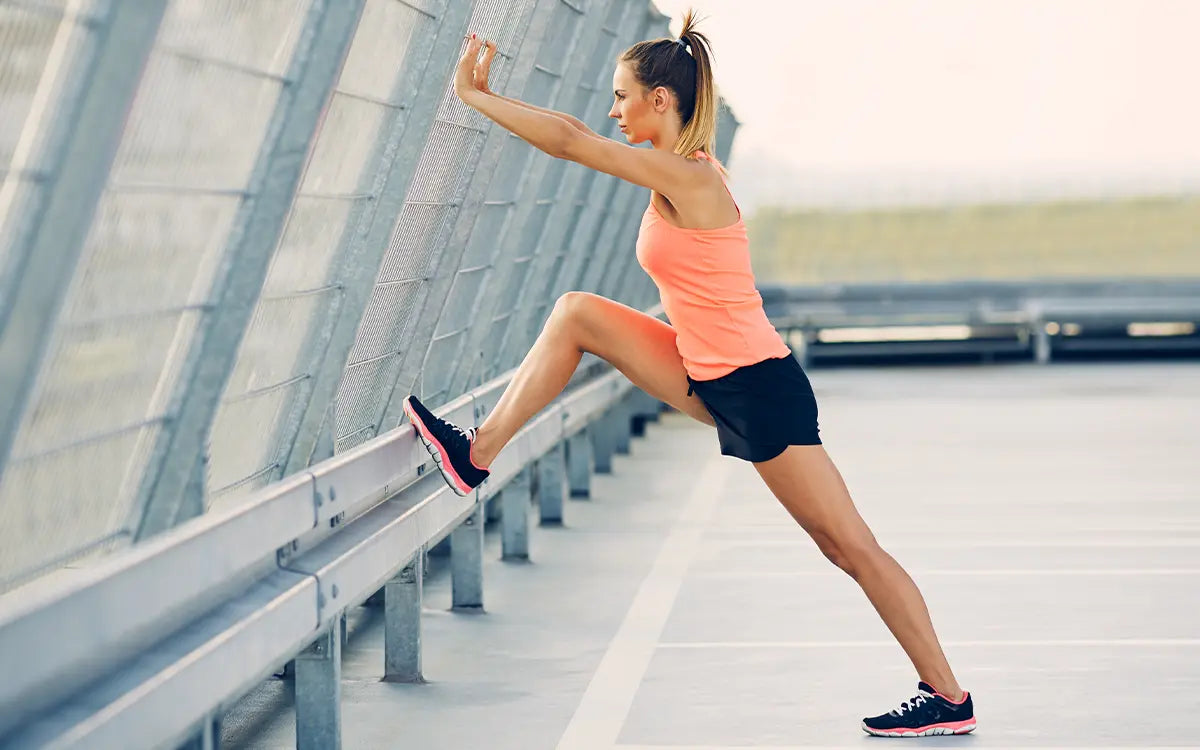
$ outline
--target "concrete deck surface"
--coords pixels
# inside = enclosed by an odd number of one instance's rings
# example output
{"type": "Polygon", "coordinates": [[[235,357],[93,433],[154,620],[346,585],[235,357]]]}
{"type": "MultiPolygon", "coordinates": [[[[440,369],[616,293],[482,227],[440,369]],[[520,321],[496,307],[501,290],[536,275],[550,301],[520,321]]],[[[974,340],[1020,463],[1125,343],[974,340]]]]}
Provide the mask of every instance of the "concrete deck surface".
{"type": "MultiPolygon", "coordinates": [[[[724,750],[877,747],[891,743],[948,748],[1131,748],[1200,746],[1200,363],[1132,363],[813,370],[824,441],[869,526],[920,586],[958,680],[975,696],[979,730],[972,736],[898,740],[867,737],[859,728],[861,717],[884,712],[915,693],[915,672],[856,584],[826,561],[770,494],[750,464],[719,455],[714,430],[672,411],[633,442],[631,455],[615,457],[614,474],[593,477],[593,499],[570,501],[564,527],[533,529],[530,563],[500,562],[498,533],[488,532],[484,615],[451,613],[448,569],[434,565],[425,584],[424,685],[383,684],[381,609],[354,611],[342,668],[344,748],[486,748],[500,750],[724,750]]],[[[272,680],[234,707],[223,724],[223,747],[295,748],[295,727],[289,683],[272,680]]]]}

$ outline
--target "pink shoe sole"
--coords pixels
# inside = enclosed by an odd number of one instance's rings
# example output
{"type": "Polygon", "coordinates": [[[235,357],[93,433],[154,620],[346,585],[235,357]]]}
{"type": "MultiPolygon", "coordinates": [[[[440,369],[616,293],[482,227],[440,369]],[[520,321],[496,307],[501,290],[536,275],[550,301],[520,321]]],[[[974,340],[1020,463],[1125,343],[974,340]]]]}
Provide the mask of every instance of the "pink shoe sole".
{"type": "Polygon", "coordinates": [[[433,436],[409,404],[408,398],[404,400],[402,408],[412,423],[417,434],[433,458],[443,476],[454,492],[459,496],[469,495],[473,490],[454,470],[445,449],[439,441],[433,436]]]}
{"type": "Polygon", "coordinates": [[[862,727],[865,732],[874,736],[893,737],[908,737],[942,735],[957,735],[966,734],[973,731],[977,725],[973,718],[968,720],[935,724],[917,728],[899,728],[888,730],[878,730],[870,728],[864,723],[862,727]]]}

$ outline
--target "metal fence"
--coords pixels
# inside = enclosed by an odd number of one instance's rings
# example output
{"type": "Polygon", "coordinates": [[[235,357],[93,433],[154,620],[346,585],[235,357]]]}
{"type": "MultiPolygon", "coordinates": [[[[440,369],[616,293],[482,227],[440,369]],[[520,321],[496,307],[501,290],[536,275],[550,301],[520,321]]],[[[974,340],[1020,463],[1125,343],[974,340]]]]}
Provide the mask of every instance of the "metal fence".
{"type": "MultiPolygon", "coordinates": [[[[519,364],[560,293],[588,289],[644,310],[657,300],[653,284],[635,265],[632,243],[648,191],[582,167],[549,158],[462,105],[449,86],[468,29],[499,43],[491,82],[497,91],[573,113],[602,135],[616,135],[607,115],[612,64],[626,45],[667,33],[668,20],[642,0],[4,0],[0,7],[0,420],[0,591],[134,543],[219,506],[236,506],[257,490],[401,425],[400,400],[412,391],[436,408],[519,364]]],[[[718,156],[727,157],[737,120],[722,108],[718,156]]]]}

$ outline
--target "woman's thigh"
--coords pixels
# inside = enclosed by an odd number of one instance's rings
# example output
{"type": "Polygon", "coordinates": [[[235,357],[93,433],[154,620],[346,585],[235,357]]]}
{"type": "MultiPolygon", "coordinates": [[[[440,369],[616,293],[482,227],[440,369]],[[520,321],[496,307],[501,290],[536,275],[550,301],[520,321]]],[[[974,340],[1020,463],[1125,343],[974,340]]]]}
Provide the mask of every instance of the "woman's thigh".
{"type": "Polygon", "coordinates": [[[558,299],[556,307],[568,320],[580,349],[598,356],[612,364],[634,384],[652,396],[710,426],[716,424],[697,395],[688,396],[687,374],[676,346],[676,332],[669,324],[635,309],[598,295],[584,292],[569,292],[558,299]]]}
{"type": "Polygon", "coordinates": [[[812,537],[825,554],[836,561],[853,561],[859,554],[872,551],[878,546],[875,538],[855,506],[844,480],[823,445],[790,445],[778,456],[768,461],[753,464],[772,492],[788,512],[812,537]]]}

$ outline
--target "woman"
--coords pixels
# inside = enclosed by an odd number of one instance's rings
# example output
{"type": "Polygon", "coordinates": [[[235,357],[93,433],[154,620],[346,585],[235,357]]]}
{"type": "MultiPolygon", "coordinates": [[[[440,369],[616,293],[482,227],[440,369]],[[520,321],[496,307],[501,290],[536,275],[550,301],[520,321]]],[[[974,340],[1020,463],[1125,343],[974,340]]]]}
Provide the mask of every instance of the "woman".
{"type": "Polygon", "coordinates": [[[897,736],[968,733],[976,727],[971,697],[959,687],[936,638],[924,600],[910,577],[879,545],[856,510],[843,481],[818,438],[817,405],[808,378],[764,313],[751,270],[745,224],[724,180],[724,170],[712,156],[717,107],[708,39],[694,29],[694,13],[687,13],[680,38],[638,42],[620,56],[614,76],[614,103],[609,113],[629,143],[651,142],[653,149],[638,149],[598,135],[576,118],[492,93],[486,82],[496,47],[471,35],[455,76],[455,92],[465,103],[549,155],[570,160],[651,189],[651,200],[642,221],[636,247],[637,260],[657,284],[670,324],[598,295],[572,291],[562,296],[493,412],[478,429],[464,430],[434,416],[412,395],[404,409],[453,490],[464,496],[483,481],[493,459],[519,429],[563,390],[586,351],[607,360],[644,391],[717,430],[721,453],[750,461],[773,493],[831,561],[857,581],[913,663],[920,678],[917,695],[886,714],[863,720],[862,728],[872,735],[897,736]]]}

